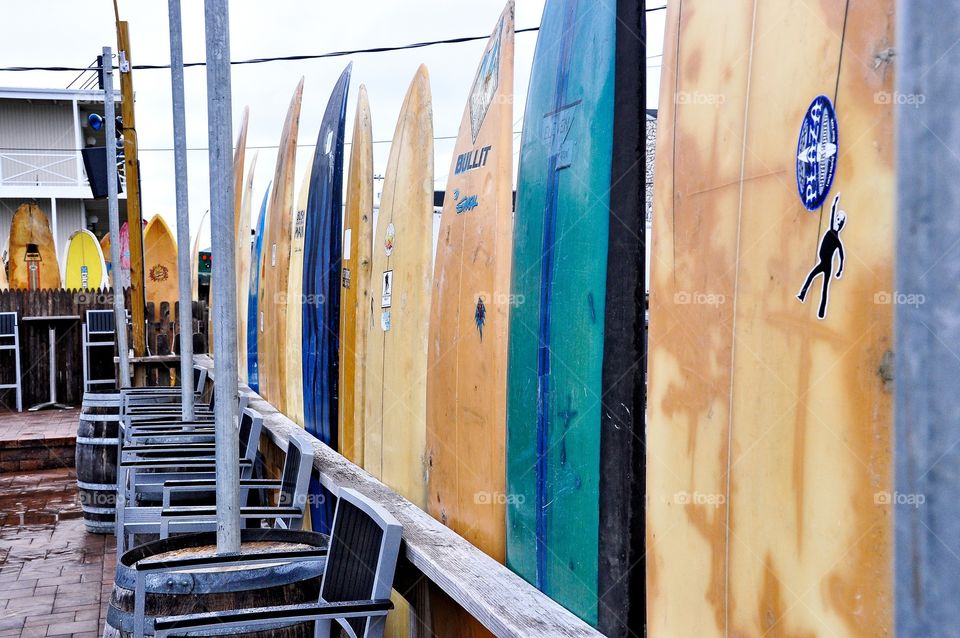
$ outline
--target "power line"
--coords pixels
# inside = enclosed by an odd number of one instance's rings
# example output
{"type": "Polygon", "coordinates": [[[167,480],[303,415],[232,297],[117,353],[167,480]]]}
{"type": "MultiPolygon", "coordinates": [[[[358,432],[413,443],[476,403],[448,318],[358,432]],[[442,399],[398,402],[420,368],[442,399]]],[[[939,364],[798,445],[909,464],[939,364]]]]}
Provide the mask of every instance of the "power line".
{"type": "MultiPolygon", "coordinates": [[[[313,54],[267,57],[232,61],[231,65],[247,65],[283,61],[298,61],[339,57],[362,54],[392,52],[448,44],[456,44],[489,39],[489,34],[479,36],[468,36],[439,40],[420,42],[405,45],[378,47],[330,52],[318,54],[313,54]]],[[[22,66],[0,67],[0,72],[15,72],[38,71],[61,72],[80,72],[93,71],[99,69],[94,65],[87,67],[57,66],[36,66],[32,67],[22,66]]],[[[146,70],[169,69],[171,65],[149,64],[131,66],[135,70],[146,70]]],[[[514,30],[516,34],[539,32],[540,26],[514,30]]],[[[207,62],[191,62],[183,64],[185,68],[205,66],[207,62]]],[[[666,9],[666,5],[645,10],[649,13],[666,9]]]]}

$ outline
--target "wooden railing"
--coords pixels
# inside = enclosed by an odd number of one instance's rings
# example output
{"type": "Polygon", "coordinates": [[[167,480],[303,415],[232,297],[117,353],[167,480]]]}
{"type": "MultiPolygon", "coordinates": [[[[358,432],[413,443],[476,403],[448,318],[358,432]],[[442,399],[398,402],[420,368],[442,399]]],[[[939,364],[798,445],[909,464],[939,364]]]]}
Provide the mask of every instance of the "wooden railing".
{"type": "MultiPolygon", "coordinates": [[[[427,588],[416,586],[428,579],[497,636],[515,638],[602,637],[600,633],[498,562],[492,559],[418,507],[317,439],[311,437],[315,456],[314,467],[321,483],[334,494],[339,486],[352,488],[379,503],[403,524],[401,555],[398,563],[395,587],[410,603],[414,611],[428,608],[421,599],[427,588]]],[[[272,445],[285,452],[291,433],[307,434],[303,430],[247,386],[241,384],[241,393],[248,397],[250,406],[262,415],[265,433],[272,445]]],[[[207,369],[211,379],[216,375],[210,356],[196,356],[197,364],[207,369]]],[[[430,636],[429,618],[418,618],[415,624],[424,635],[430,636]]]]}

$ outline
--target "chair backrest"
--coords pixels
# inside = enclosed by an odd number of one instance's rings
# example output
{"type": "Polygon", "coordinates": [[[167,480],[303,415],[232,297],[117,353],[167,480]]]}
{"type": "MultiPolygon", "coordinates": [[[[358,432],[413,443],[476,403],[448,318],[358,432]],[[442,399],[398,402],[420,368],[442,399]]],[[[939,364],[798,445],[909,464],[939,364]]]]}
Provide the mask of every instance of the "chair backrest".
{"type": "Polygon", "coordinates": [[[193,374],[194,372],[195,390],[196,393],[202,393],[204,389],[207,378],[207,369],[195,366],[194,365],[193,374]]]}
{"type": "Polygon", "coordinates": [[[17,312],[4,312],[0,314],[0,337],[13,337],[17,336],[17,312]]]}
{"type": "Polygon", "coordinates": [[[262,416],[252,409],[247,408],[242,410],[240,414],[239,433],[239,453],[241,458],[254,460],[259,446],[259,440],[262,427],[262,416]]]}
{"type": "MultiPolygon", "coordinates": [[[[352,489],[340,487],[331,533],[326,567],[321,583],[320,596],[323,601],[332,602],[389,598],[399,551],[402,526],[393,516],[379,505],[352,489]]],[[[365,637],[382,635],[384,617],[343,619],[336,622],[349,624],[356,635],[365,637]]]]}
{"type": "Polygon", "coordinates": [[[115,330],[114,310],[87,310],[87,334],[113,334],[115,330]]]}
{"type": "MultiPolygon", "coordinates": [[[[311,443],[301,436],[295,434],[290,437],[280,481],[281,485],[279,492],[278,505],[285,507],[297,507],[305,510],[310,478],[313,467],[314,454],[311,443]]],[[[297,521],[279,518],[277,522],[288,528],[297,521]]]]}

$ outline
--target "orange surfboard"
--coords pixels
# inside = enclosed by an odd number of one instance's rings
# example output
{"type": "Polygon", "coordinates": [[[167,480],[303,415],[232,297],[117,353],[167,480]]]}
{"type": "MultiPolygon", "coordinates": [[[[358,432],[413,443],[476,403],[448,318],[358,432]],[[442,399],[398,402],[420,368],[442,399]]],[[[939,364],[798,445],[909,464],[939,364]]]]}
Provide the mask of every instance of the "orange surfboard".
{"type": "Polygon", "coordinates": [[[31,290],[44,289],[57,289],[61,287],[61,275],[54,241],[47,216],[36,203],[24,203],[17,209],[12,218],[8,252],[9,284],[10,288],[31,290]]]}

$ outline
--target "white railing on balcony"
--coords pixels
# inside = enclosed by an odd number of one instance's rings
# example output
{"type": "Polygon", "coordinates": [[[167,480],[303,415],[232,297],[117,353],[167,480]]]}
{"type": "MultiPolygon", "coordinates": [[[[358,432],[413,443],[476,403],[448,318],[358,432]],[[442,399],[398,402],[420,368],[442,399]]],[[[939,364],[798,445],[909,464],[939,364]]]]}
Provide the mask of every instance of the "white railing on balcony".
{"type": "MultiPolygon", "coordinates": [[[[84,187],[89,184],[83,167],[81,155],[78,151],[68,150],[59,151],[51,150],[0,150],[0,187],[9,186],[77,186],[84,187]]],[[[121,187],[125,186],[122,155],[118,159],[118,169],[121,180],[121,187]]]]}

